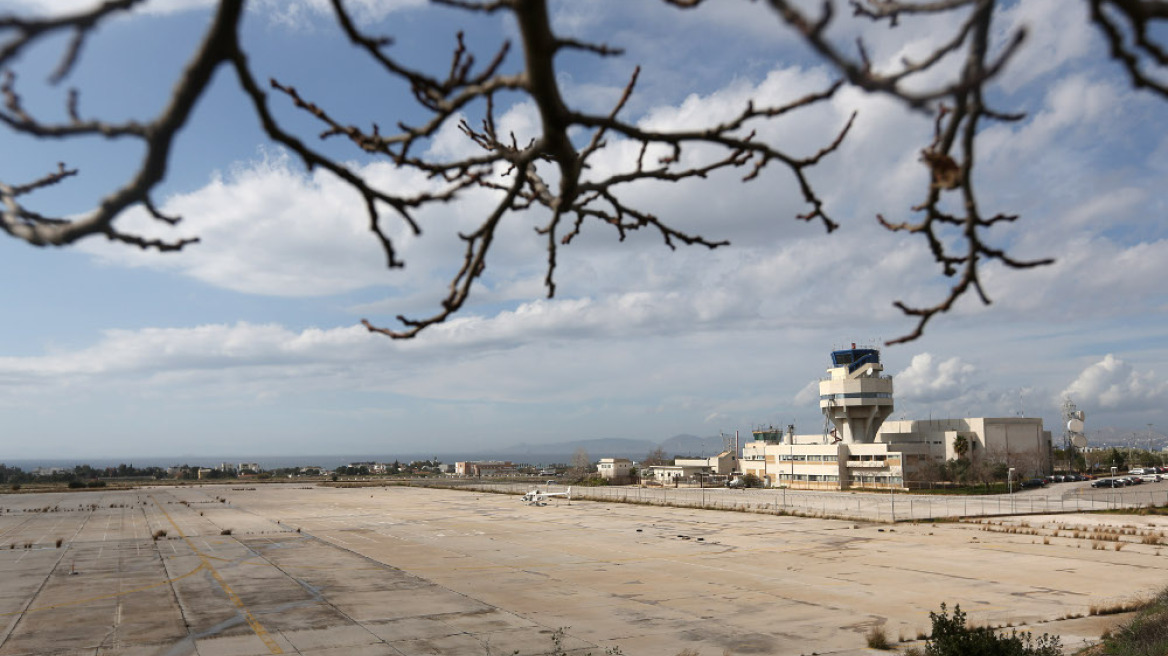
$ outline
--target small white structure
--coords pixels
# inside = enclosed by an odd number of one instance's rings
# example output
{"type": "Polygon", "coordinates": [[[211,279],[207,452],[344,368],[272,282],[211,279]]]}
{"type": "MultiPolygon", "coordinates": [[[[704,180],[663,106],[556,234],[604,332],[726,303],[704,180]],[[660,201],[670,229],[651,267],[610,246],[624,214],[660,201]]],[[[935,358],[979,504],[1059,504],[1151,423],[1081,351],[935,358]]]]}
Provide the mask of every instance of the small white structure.
{"type": "Polygon", "coordinates": [[[628,479],[630,475],[632,467],[632,461],[625,458],[601,458],[597,464],[597,470],[600,477],[612,481],[623,481],[628,479]]]}
{"type": "Polygon", "coordinates": [[[725,451],[717,455],[707,458],[676,458],[674,462],[675,466],[704,468],[702,473],[723,476],[728,476],[737,471],[738,459],[734,451],[725,451]]]}
{"type": "Polygon", "coordinates": [[[700,474],[709,474],[707,465],[676,465],[656,465],[650,467],[643,478],[647,480],[652,480],[662,484],[673,484],[680,481],[696,478],[700,474]]]}
{"type": "Polygon", "coordinates": [[[455,472],[457,476],[472,477],[484,477],[507,476],[516,474],[517,470],[516,466],[510,461],[461,461],[455,463],[455,472]]]}

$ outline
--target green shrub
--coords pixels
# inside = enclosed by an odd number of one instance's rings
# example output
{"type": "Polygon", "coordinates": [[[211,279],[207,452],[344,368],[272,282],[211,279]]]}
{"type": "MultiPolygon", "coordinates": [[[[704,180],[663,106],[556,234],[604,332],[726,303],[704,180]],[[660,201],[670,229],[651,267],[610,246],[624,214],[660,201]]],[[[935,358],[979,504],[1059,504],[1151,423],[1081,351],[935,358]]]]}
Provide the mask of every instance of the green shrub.
{"type": "Polygon", "coordinates": [[[962,612],[959,605],[955,606],[952,615],[948,614],[946,606],[943,602],[939,613],[930,612],[932,627],[931,639],[926,643],[925,656],[1063,656],[1059,637],[1045,634],[1036,639],[1028,632],[1022,633],[1013,630],[1008,634],[999,634],[989,627],[971,627],[967,625],[966,614],[962,612]]]}
{"type": "Polygon", "coordinates": [[[68,482],[68,489],[76,489],[85,487],[85,483],[81,481],[73,480],[68,482]]]}
{"type": "Polygon", "coordinates": [[[1161,656],[1168,653],[1168,589],[1163,590],[1128,623],[1103,636],[1104,653],[1122,656],[1161,656]]]}

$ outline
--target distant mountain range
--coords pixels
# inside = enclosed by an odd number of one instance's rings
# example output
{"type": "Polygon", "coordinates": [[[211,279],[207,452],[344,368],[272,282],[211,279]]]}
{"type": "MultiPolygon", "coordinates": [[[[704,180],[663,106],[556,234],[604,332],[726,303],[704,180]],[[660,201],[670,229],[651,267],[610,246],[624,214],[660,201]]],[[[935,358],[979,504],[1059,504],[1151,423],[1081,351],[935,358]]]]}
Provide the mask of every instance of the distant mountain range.
{"type": "Polygon", "coordinates": [[[491,450],[490,455],[495,458],[505,457],[514,461],[535,462],[567,462],[573,454],[582,449],[594,460],[605,457],[621,457],[639,460],[658,447],[664,450],[667,456],[694,456],[698,457],[715,455],[723,450],[723,438],[717,435],[704,437],[687,434],[678,434],[659,442],[643,439],[609,438],[595,438],[553,443],[520,443],[508,447],[491,450]]]}

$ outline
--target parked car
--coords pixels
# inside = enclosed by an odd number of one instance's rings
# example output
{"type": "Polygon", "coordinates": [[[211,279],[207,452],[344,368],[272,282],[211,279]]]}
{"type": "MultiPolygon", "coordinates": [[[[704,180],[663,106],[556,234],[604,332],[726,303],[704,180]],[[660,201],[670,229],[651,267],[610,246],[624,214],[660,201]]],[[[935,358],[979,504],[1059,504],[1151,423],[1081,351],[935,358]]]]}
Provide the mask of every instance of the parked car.
{"type": "Polygon", "coordinates": [[[1144,474],[1144,475],[1140,477],[1144,482],[1160,482],[1162,479],[1162,475],[1155,473],[1144,474]]]}
{"type": "Polygon", "coordinates": [[[1123,487],[1124,483],[1119,478],[1097,478],[1091,482],[1091,487],[1096,488],[1112,488],[1123,487]]]}
{"type": "Polygon", "coordinates": [[[1029,488],[1043,487],[1046,485],[1046,481],[1042,478],[1033,478],[1020,481],[1019,486],[1024,489],[1029,488]]]}

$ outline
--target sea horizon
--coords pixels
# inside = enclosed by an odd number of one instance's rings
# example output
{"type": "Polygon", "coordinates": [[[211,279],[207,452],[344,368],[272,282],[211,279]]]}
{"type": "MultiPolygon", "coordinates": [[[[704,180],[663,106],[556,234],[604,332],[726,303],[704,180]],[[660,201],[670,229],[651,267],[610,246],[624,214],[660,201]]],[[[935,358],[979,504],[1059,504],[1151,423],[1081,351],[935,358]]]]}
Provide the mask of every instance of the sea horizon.
{"type": "Polygon", "coordinates": [[[573,453],[557,454],[521,454],[500,452],[496,453],[406,454],[354,454],[210,456],[117,457],[29,458],[0,459],[0,463],[9,467],[17,467],[26,472],[42,468],[60,468],[71,469],[80,465],[88,465],[96,469],[115,467],[121,464],[131,465],[138,468],[184,466],[218,467],[221,463],[256,463],[264,470],[294,467],[318,466],[329,470],[355,462],[405,463],[436,458],[443,463],[474,460],[496,460],[536,466],[569,463],[573,453]]]}

